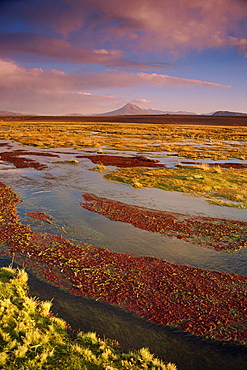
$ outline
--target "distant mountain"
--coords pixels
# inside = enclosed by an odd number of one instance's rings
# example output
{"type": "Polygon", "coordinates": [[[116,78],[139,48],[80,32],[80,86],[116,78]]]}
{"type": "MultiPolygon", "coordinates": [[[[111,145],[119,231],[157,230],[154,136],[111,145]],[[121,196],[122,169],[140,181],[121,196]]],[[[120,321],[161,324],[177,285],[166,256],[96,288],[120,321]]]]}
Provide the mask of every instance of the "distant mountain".
{"type": "MultiPolygon", "coordinates": [[[[116,110],[104,113],[98,114],[93,114],[90,116],[108,116],[131,115],[167,115],[165,114],[174,115],[197,115],[197,113],[184,111],[166,111],[158,110],[151,108],[147,109],[141,108],[134,104],[129,103],[122,107],[116,110]]],[[[238,112],[224,111],[215,111],[217,112],[206,113],[201,115],[224,116],[247,116],[247,113],[238,112]]],[[[27,116],[32,115],[30,114],[26,114],[14,112],[6,111],[0,111],[0,116],[27,116]]],[[[64,116],[86,116],[85,114],[79,113],[71,113],[64,116]]],[[[35,114],[31,114],[34,116],[35,114]]]]}
{"type": "Polygon", "coordinates": [[[172,111],[165,111],[163,114],[179,115],[197,115],[197,113],[184,111],[174,111],[176,112],[172,111]]]}
{"type": "Polygon", "coordinates": [[[71,113],[69,114],[64,115],[66,116],[85,116],[83,114],[79,113],[71,113]]]}
{"type": "Polygon", "coordinates": [[[11,116],[20,115],[24,115],[22,113],[18,113],[6,111],[0,111],[0,116],[11,116]]]}
{"type": "Polygon", "coordinates": [[[137,106],[138,105],[127,103],[129,104],[127,104],[121,108],[116,110],[100,114],[96,114],[96,115],[103,116],[108,116],[127,115],[140,115],[147,114],[145,110],[137,106]]]}
{"type": "Polygon", "coordinates": [[[214,116],[247,116],[247,113],[236,112],[226,111],[217,111],[212,114],[214,116]]]}
{"type": "Polygon", "coordinates": [[[150,115],[179,114],[195,115],[197,114],[192,112],[178,111],[179,112],[165,111],[157,110],[152,108],[148,109],[141,108],[134,104],[129,103],[127,104],[121,108],[116,110],[100,114],[94,114],[94,116],[109,116],[128,115],[150,115]]]}

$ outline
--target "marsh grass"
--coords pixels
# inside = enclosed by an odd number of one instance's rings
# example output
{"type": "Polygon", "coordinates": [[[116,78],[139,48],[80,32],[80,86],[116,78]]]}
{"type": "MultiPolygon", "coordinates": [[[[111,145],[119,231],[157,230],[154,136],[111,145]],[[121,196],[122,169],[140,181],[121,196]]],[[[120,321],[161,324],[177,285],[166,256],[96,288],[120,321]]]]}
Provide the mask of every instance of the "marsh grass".
{"type": "Polygon", "coordinates": [[[77,164],[79,163],[79,161],[75,159],[70,159],[72,160],[57,160],[52,162],[55,163],[60,163],[58,164],[62,163],[77,164]]]}
{"type": "Polygon", "coordinates": [[[235,126],[231,127],[180,125],[175,124],[171,125],[163,124],[158,125],[152,124],[134,123],[86,122],[60,122],[56,121],[44,122],[21,122],[8,120],[0,123],[0,139],[17,141],[24,144],[46,148],[73,147],[78,148],[98,148],[105,146],[120,150],[134,150],[141,153],[162,151],[172,155],[175,153],[181,157],[196,159],[210,158],[216,160],[223,159],[236,158],[242,160],[247,159],[247,128],[235,126]]]}
{"type": "Polygon", "coordinates": [[[89,170],[94,171],[96,171],[100,173],[104,173],[110,170],[105,166],[103,165],[97,165],[97,166],[89,170]]]}
{"type": "Polygon", "coordinates": [[[27,283],[28,277],[26,271],[10,268],[0,268],[0,361],[0,368],[5,370],[62,369],[74,370],[113,369],[131,369],[136,370],[140,369],[175,370],[176,366],[172,364],[166,365],[150,353],[148,349],[143,348],[138,351],[126,353],[121,353],[118,348],[118,343],[109,339],[102,340],[94,333],[87,333],[79,332],[74,340],[70,338],[67,332],[67,325],[65,321],[53,316],[50,310],[52,303],[48,301],[43,302],[29,297],[27,283]]]}
{"type": "Polygon", "coordinates": [[[179,165],[177,169],[169,168],[164,168],[152,170],[140,168],[119,169],[104,176],[106,179],[125,183],[135,187],[144,187],[148,188],[153,187],[159,188],[168,191],[175,191],[182,192],[196,196],[203,196],[212,203],[220,205],[226,205],[239,208],[247,208],[247,170],[231,169],[226,169],[215,167],[210,167],[206,165],[195,167],[188,167],[179,165]]]}

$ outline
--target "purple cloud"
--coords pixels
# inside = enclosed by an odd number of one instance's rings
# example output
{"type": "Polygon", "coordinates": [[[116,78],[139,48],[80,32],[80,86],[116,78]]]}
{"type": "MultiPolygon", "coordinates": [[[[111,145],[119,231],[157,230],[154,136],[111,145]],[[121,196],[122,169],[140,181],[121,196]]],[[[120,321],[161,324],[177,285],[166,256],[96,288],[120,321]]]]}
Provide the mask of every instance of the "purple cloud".
{"type": "Polygon", "coordinates": [[[21,32],[17,34],[11,33],[0,34],[0,43],[1,47],[0,51],[0,55],[4,56],[8,55],[12,57],[18,55],[18,53],[27,53],[37,57],[39,56],[66,61],[71,63],[90,64],[90,65],[95,64],[111,67],[133,68],[146,70],[152,68],[161,68],[159,67],[171,64],[165,63],[157,63],[153,62],[143,63],[129,60],[124,58],[124,52],[120,50],[107,50],[103,48],[99,49],[86,49],[75,46],[69,42],[61,38],[55,38],[38,34],[34,34],[21,32]]]}
{"type": "MultiPolygon", "coordinates": [[[[17,2],[15,8],[9,5],[9,12],[7,17],[3,17],[3,21],[13,18],[14,14],[24,21],[32,26],[36,33],[47,32],[54,36],[55,49],[63,42],[56,37],[63,36],[65,50],[64,55],[72,49],[72,59],[74,54],[78,52],[78,59],[88,49],[93,49],[145,51],[152,50],[158,54],[166,50],[170,51],[174,56],[191,49],[202,50],[208,48],[217,48],[229,45],[229,37],[237,38],[235,44],[238,44],[243,37],[241,35],[243,31],[240,22],[247,18],[247,2],[242,0],[220,0],[216,4],[215,0],[194,0],[189,2],[182,0],[127,0],[123,1],[117,0],[59,0],[45,0],[38,2],[28,0],[24,2],[17,2]],[[76,46],[72,47],[70,42],[74,42],[76,46]]],[[[16,40],[20,40],[19,31],[16,35],[16,40]]],[[[242,51],[241,47],[237,46],[238,51],[242,51]]],[[[45,45],[47,49],[49,53],[49,45],[45,45]]],[[[45,44],[44,40],[38,42],[45,44]]]]}
{"type": "Polygon", "coordinates": [[[121,88],[143,86],[196,86],[221,87],[230,87],[230,86],[217,83],[199,80],[182,78],[166,75],[154,73],[147,73],[141,72],[137,73],[119,72],[80,74],[66,73],[59,70],[45,70],[41,68],[27,68],[21,67],[10,61],[0,60],[0,89],[26,92],[24,90],[57,92],[60,91],[67,91],[78,92],[95,89],[100,90],[100,89],[121,88]]]}

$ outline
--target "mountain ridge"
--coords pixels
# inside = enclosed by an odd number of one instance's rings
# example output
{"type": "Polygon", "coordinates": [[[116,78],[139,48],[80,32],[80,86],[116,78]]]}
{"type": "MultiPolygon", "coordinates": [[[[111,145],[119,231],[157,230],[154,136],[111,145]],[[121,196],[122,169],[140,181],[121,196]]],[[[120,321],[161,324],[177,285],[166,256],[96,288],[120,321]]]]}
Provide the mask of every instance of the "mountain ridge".
{"type": "Polygon", "coordinates": [[[127,104],[120,108],[116,110],[99,114],[92,114],[95,116],[107,116],[128,115],[152,115],[173,114],[182,114],[195,115],[197,114],[193,112],[177,111],[179,112],[166,111],[158,110],[151,108],[147,109],[141,108],[140,107],[136,105],[131,103],[127,103],[127,104]]]}
{"type": "Polygon", "coordinates": [[[6,116],[13,115],[17,115],[21,116],[25,114],[15,112],[5,111],[0,111],[0,116],[6,116]]]}
{"type": "Polygon", "coordinates": [[[238,112],[224,111],[217,111],[211,114],[214,116],[247,116],[247,113],[238,112]]]}
{"type": "MultiPolygon", "coordinates": [[[[153,108],[145,109],[138,106],[132,103],[128,103],[120,108],[116,110],[103,113],[91,114],[86,115],[81,113],[70,113],[61,116],[72,116],[76,117],[85,116],[91,117],[90,116],[113,116],[136,115],[198,115],[197,113],[184,111],[166,111],[158,110],[153,108]]],[[[200,115],[215,116],[240,116],[244,117],[247,116],[247,113],[240,112],[224,111],[214,111],[216,112],[198,114],[200,115]]],[[[35,116],[38,114],[29,114],[21,113],[6,111],[0,111],[0,116],[35,116]]],[[[59,116],[61,115],[56,115],[59,116]]]]}

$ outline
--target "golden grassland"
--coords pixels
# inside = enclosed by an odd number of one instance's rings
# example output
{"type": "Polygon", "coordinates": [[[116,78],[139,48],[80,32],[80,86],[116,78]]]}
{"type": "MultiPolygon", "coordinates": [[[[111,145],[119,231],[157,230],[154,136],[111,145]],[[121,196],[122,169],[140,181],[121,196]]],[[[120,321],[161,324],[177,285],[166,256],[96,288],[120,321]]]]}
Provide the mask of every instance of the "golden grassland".
{"type": "Polygon", "coordinates": [[[61,122],[57,121],[51,122],[19,121],[3,120],[0,123],[0,138],[6,140],[13,140],[24,144],[46,148],[70,147],[77,148],[99,148],[102,146],[118,150],[134,150],[141,153],[150,152],[164,152],[168,155],[177,155],[181,157],[196,159],[201,158],[211,158],[216,160],[223,159],[236,158],[242,160],[247,159],[247,127],[241,126],[223,126],[166,124],[119,123],[111,122],[61,122]]]}

